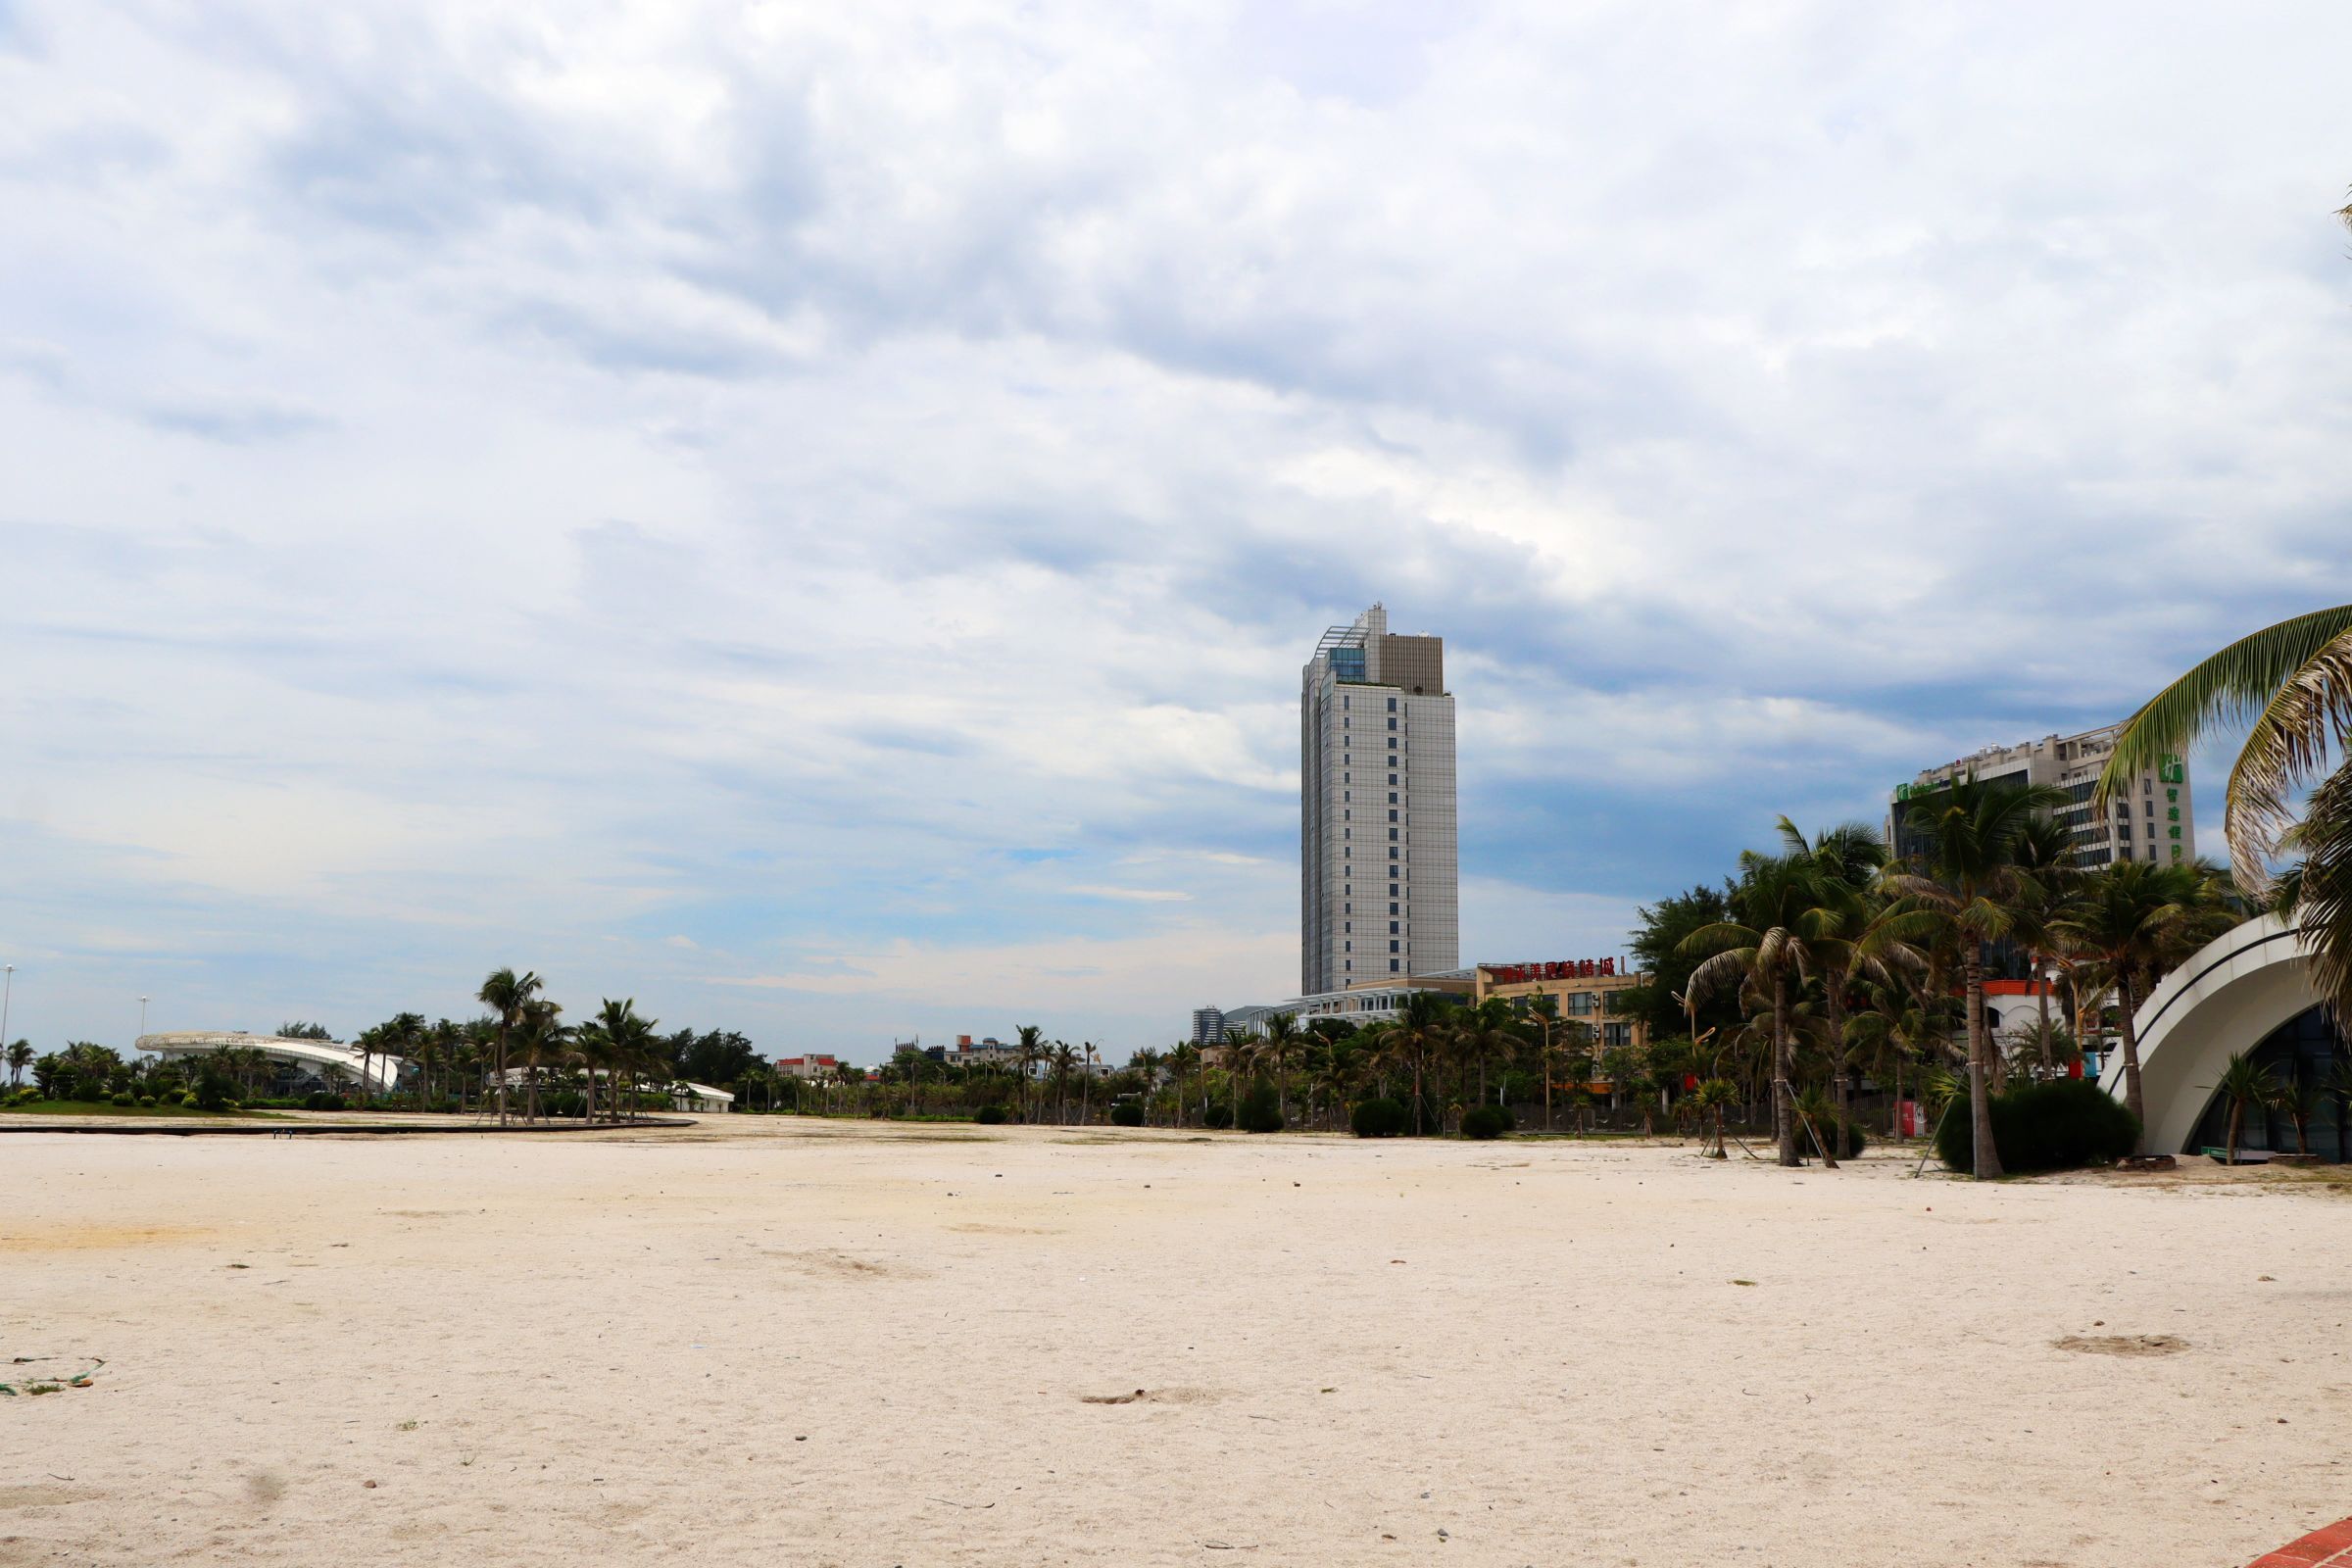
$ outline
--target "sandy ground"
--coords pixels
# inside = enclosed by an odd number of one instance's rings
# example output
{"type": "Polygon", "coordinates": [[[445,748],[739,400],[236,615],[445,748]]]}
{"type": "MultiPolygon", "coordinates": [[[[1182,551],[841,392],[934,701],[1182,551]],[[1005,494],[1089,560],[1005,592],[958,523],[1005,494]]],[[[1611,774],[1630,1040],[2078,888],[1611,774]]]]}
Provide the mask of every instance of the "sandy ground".
{"type": "Polygon", "coordinates": [[[732,1117],[684,1131],[536,1140],[0,1137],[0,1357],[44,1356],[0,1378],[105,1359],[90,1388],[0,1401],[0,1564],[69,1562],[928,1564],[932,1563],[2032,1565],[2236,1564],[2351,1510],[2352,1196],[2297,1178],[2131,1185],[2119,1179],[1969,1187],[1878,1156],[1840,1173],[1704,1162],[1681,1150],[1524,1141],[1488,1145],[864,1126],[732,1117]]]}

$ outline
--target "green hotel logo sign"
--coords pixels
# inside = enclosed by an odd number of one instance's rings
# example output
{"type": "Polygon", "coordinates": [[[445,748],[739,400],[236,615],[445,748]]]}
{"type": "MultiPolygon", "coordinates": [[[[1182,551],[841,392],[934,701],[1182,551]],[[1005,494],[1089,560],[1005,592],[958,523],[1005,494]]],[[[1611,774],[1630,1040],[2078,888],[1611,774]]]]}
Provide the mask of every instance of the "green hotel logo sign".
{"type": "Polygon", "coordinates": [[[2158,767],[2158,776],[2161,781],[2168,784],[2179,784],[2184,781],[2184,768],[2182,760],[2179,755],[2167,753],[2161,757],[2158,767]]]}

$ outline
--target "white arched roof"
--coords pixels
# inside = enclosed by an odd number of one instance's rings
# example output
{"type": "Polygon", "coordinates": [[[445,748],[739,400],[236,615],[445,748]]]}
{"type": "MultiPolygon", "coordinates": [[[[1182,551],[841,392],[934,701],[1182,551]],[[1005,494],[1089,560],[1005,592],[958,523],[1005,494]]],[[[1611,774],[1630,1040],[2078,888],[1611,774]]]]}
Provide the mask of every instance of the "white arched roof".
{"type": "Polygon", "coordinates": [[[201,1055],[225,1047],[259,1050],[272,1058],[323,1069],[357,1084],[365,1075],[373,1092],[389,1092],[396,1083],[402,1059],[378,1054],[365,1061],[359,1049],[345,1043],[230,1032],[186,1031],[142,1035],[136,1040],[136,1051],[161,1055],[201,1055]]]}
{"type": "MultiPolygon", "coordinates": [[[[2169,974],[2134,1014],[2149,1152],[2182,1152],[2232,1052],[2250,1051],[2274,1030],[2319,1003],[2301,932],[2267,913],[2224,933],[2169,974]]],[[[2101,1077],[2101,1086],[2120,1101],[2125,1093],[2120,1049],[2101,1077]]]]}

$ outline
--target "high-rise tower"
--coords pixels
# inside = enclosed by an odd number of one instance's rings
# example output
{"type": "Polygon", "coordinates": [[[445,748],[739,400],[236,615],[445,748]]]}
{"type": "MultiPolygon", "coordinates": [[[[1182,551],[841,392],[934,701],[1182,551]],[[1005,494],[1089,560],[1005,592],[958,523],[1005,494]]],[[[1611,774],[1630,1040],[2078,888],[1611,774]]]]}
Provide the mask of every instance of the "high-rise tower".
{"type": "Polygon", "coordinates": [[[1458,883],[1454,704],[1444,683],[1442,637],[1391,635],[1383,606],[1373,605],[1350,625],[1327,630],[1302,673],[1302,993],[1309,995],[1458,967],[1458,883]]]}

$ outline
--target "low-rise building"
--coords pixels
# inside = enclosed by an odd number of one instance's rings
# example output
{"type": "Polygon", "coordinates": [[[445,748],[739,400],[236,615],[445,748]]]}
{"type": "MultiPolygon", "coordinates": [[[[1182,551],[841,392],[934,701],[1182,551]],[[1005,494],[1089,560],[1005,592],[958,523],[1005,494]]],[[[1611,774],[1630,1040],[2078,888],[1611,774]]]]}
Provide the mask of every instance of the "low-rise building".
{"type": "Polygon", "coordinates": [[[994,1037],[983,1037],[977,1041],[969,1034],[958,1035],[953,1049],[943,1053],[943,1060],[967,1067],[982,1066],[1013,1066],[1019,1062],[1019,1048],[1015,1045],[1008,1045],[994,1037]]]}
{"type": "Polygon", "coordinates": [[[833,1075],[843,1066],[838,1057],[831,1054],[808,1054],[804,1055],[775,1058],[776,1070],[788,1077],[805,1080],[812,1080],[833,1075]]]}
{"type": "Polygon", "coordinates": [[[1477,964],[1473,1002],[1501,999],[1520,1010],[1530,1009],[1538,997],[1551,997],[1559,1018],[1588,1025],[1597,1049],[1642,1048],[1648,1043],[1646,1024],[1640,1017],[1615,1015],[1611,999],[1647,983],[1647,976],[1621,965],[1616,958],[1564,959],[1477,964]]]}
{"type": "Polygon", "coordinates": [[[1271,1004],[1251,1004],[1228,1009],[1198,1009],[1195,1014],[1197,1025],[1203,1013],[1214,1013],[1219,1021],[1215,1041],[1195,1041],[1212,1051],[1234,1032],[1262,1030],[1270,1018],[1279,1013],[1288,1014],[1300,1028],[1320,1018],[1337,1019],[1358,1027],[1396,1018],[1413,994],[1439,995],[1458,1004],[1471,1000],[1475,981],[1470,970],[1419,976],[1385,984],[1370,984],[1330,992],[1301,996],[1271,1004]]]}

